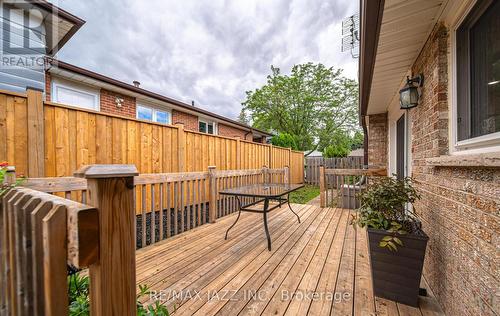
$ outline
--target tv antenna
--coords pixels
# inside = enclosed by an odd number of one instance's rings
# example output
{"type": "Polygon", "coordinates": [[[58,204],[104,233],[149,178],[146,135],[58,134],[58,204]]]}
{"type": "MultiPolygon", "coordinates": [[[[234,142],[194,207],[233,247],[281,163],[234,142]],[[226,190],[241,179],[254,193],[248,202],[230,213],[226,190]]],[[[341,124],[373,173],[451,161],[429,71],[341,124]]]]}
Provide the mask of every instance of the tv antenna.
{"type": "Polygon", "coordinates": [[[355,14],[347,18],[342,21],[342,46],[341,51],[343,52],[350,51],[352,58],[359,58],[359,43],[360,39],[359,34],[359,14],[355,14]]]}

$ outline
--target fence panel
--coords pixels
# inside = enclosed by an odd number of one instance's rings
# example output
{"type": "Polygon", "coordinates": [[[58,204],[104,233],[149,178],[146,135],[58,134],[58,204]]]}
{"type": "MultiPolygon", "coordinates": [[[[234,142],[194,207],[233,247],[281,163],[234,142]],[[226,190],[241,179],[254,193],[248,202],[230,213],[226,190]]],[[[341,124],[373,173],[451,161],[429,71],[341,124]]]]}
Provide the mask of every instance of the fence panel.
{"type": "Polygon", "coordinates": [[[290,166],[289,164],[290,172],[290,181],[295,184],[304,183],[304,156],[303,152],[297,151],[293,151],[293,149],[290,153],[290,166]]]}
{"type": "Polygon", "coordinates": [[[388,175],[386,169],[328,169],[321,165],[320,170],[320,203],[321,207],[337,207],[349,209],[356,209],[360,207],[359,194],[366,190],[373,177],[379,177],[388,175]]]}
{"type": "Polygon", "coordinates": [[[363,167],[363,157],[357,156],[350,156],[352,157],[334,158],[312,157],[305,157],[305,182],[309,184],[319,185],[320,174],[319,169],[322,164],[325,168],[334,169],[342,168],[349,169],[359,169],[363,167]]]}
{"type": "Polygon", "coordinates": [[[113,115],[50,102],[43,102],[43,121],[37,128],[29,128],[33,105],[26,94],[0,92],[0,160],[16,166],[18,173],[31,177],[60,177],[71,176],[73,171],[84,165],[97,164],[135,164],[140,173],[163,173],[204,171],[213,164],[220,170],[243,169],[255,169],[264,166],[271,168],[282,168],[288,165],[291,169],[291,178],[293,183],[303,183],[302,165],[294,166],[300,160],[302,153],[285,148],[222,136],[205,134],[186,130],[181,126],[166,125],[113,115]],[[35,137],[38,133],[44,137],[35,137]],[[37,146],[29,146],[33,142],[37,146]]]}

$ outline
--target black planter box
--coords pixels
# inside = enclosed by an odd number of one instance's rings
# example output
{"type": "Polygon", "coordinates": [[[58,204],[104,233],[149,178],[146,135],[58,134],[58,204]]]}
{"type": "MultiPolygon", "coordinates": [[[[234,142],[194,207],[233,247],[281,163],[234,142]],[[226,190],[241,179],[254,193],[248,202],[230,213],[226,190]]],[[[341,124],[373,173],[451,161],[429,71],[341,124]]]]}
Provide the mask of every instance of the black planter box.
{"type": "Polygon", "coordinates": [[[389,249],[380,247],[379,243],[383,237],[391,234],[383,230],[377,230],[368,228],[368,235],[371,269],[374,294],[377,296],[415,307],[418,307],[418,298],[423,265],[428,237],[427,235],[398,235],[397,237],[402,241],[404,246],[397,246],[397,251],[390,251],[389,249]]]}

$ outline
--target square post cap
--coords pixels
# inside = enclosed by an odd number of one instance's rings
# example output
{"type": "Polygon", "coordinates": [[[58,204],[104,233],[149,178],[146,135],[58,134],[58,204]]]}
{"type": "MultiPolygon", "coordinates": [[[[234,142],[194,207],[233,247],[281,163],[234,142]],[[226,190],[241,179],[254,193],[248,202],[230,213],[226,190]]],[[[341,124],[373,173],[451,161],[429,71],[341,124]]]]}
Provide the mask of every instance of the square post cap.
{"type": "Polygon", "coordinates": [[[131,164],[96,164],[92,165],[86,165],[74,172],[74,176],[77,177],[89,179],[115,178],[122,177],[131,177],[136,176],[139,174],[137,169],[135,165],[131,164]]]}

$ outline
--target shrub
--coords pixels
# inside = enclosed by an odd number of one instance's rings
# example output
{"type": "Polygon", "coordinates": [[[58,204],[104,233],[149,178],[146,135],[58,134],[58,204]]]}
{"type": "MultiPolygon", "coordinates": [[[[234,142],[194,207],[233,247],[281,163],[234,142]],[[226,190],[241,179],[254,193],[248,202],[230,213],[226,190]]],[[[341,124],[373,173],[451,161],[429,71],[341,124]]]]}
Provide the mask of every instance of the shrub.
{"type": "Polygon", "coordinates": [[[276,135],[271,138],[271,142],[273,145],[287,148],[291,148],[294,150],[299,150],[298,145],[297,138],[293,135],[286,133],[282,133],[277,135],[276,135]]]}
{"type": "MultiPolygon", "coordinates": [[[[90,315],[89,294],[89,280],[88,276],[81,276],[78,272],[68,276],[69,316],[86,316],[90,315]]],[[[170,316],[167,308],[157,301],[155,304],[145,307],[139,301],[140,298],[149,294],[149,288],[144,285],[139,285],[140,292],[137,296],[137,316],[170,316]]]]}
{"type": "Polygon", "coordinates": [[[421,228],[420,223],[416,218],[413,213],[405,209],[406,203],[413,203],[421,197],[413,186],[411,178],[398,179],[391,177],[383,177],[377,179],[363,192],[359,196],[361,204],[360,209],[357,215],[353,217],[352,223],[361,227],[366,227],[376,229],[385,230],[391,234],[383,237],[379,244],[380,247],[385,247],[392,251],[397,249],[397,245],[403,246],[402,241],[396,236],[410,233],[415,234],[421,234],[421,228]]]}

